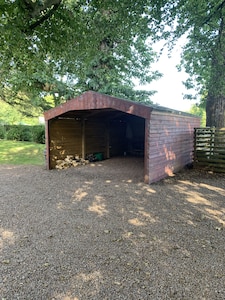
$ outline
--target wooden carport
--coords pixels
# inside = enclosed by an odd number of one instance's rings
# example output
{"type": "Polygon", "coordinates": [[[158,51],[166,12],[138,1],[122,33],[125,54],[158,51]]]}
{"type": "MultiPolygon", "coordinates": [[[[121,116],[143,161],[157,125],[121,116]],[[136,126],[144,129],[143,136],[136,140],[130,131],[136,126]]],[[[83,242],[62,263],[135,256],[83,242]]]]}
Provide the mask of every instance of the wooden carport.
{"type": "Polygon", "coordinates": [[[184,115],[180,112],[175,112],[169,109],[145,105],[138,103],[113,97],[90,91],[89,91],[59,106],[44,113],[46,124],[46,152],[47,168],[51,169],[55,167],[55,161],[70,155],[79,155],[85,158],[87,154],[98,152],[103,153],[105,159],[117,155],[121,155],[125,152],[132,155],[143,155],[144,159],[144,182],[149,183],[156,181],[168,175],[175,170],[180,168],[193,159],[190,153],[193,149],[193,129],[199,125],[199,119],[190,115],[184,115]],[[181,147],[174,147],[174,141],[183,143],[181,147]],[[181,140],[181,135],[185,135],[185,131],[189,135],[181,140]],[[173,151],[182,151],[182,153],[176,153],[173,151]],[[153,161],[157,161],[156,166],[153,161]],[[185,145],[188,146],[185,150],[185,145]]]}

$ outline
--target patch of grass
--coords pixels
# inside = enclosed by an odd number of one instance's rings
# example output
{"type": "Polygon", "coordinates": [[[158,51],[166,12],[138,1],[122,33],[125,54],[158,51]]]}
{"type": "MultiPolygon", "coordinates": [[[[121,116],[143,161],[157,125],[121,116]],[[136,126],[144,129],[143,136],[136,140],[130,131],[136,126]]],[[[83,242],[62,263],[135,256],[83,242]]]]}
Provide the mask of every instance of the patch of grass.
{"type": "Polygon", "coordinates": [[[26,164],[35,165],[43,165],[45,164],[44,157],[44,152],[45,146],[46,145],[29,142],[10,141],[6,140],[0,140],[0,164],[9,164],[22,165],[26,164]]]}

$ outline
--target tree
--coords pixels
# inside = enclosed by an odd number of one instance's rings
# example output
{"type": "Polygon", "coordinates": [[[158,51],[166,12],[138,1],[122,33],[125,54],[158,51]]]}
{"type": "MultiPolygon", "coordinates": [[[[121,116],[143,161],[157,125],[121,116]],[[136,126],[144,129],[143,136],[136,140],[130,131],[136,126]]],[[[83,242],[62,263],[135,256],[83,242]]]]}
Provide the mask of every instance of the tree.
{"type": "Polygon", "coordinates": [[[38,125],[39,123],[38,117],[40,116],[41,112],[41,110],[37,108],[32,107],[32,111],[30,111],[28,115],[27,111],[28,109],[26,105],[26,112],[25,114],[23,110],[22,112],[20,111],[24,108],[21,106],[19,106],[19,110],[17,105],[13,106],[9,104],[4,101],[0,100],[0,108],[1,106],[0,113],[0,125],[3,124],[11,124],[9,125],[21,124],[38,125]]]}
{"type": "Polygon", "coordinates": [[[157,34],[162,33],[161,37],[171,40],[173,45],[174,40],[185,34],[188,41],[183,52],[182,63],[190,77],[185,86],[192,88],[194,86],[201,95],[206,95],[206,111],[207,117],[206,126],[225,127],[225,0],[201,0],[197,1],[191,0],[186,1],[182,0],[168,1],[163,7],[161,11],[161,17],[163,21],[159,27],[160,29],[157,34]]]}
{"type": "MultiPolygon", "coordinates": [[[[74,57],[78,57],[79,47],[73,47],[79,33],[75,30],[72,12],[76,12],[79,16],[79,9],[75,4],[72,8],[64,6],[61,1],[50,1],[52,0],[38,1],[23,0],[9,1],[6,0],[0,7],[2,13],[0,17],[0,33],[1,53],[0,74],[1,82],[0,97],[6,101],[13,103],[16,95],[21,92],[29,96],[33,103],[41,106],[46,110],[45,103],[40,102],[40,96],[44,97],[49,92],[60,95],[62,90],[65,96],[72,93],[72,88],[65,83],[67,82],[61,80],[62,76],[66,74],[66,70],[74,63],[69,58],[72,52],[74,57]],[[8,98],[9,90],[11,95],[8,98]]],[[[80,23],[75,22],[81,32],[84,31],[80,23]]],[[[55,96],[55,104],[58,104],[60,96],[55,96]]]]}
{"type": "MultiPolygon", "coordinates": [[[[77,94],[86,89],[91,89],[107,93],[140,99],[140,95],[147,97],[151,94],[134,90],[132,81],[135,77],[144,82],[148,82],[158,77],[158,74],[148,70],[153,59],[153,53],[145,42],[151,33],[148,27],[150,19],[146,12],[149,3],[142,0],[135,1],[131,0],[118,1],[110,0],[44,0],[40,1],[30,0],[5,0],[1,6],[0,27],[1,61],[0,65],[1,93],[11,90],[13,94],[21,93],[33,96],[34,100],[51,93],[55,98],[55,105],[77,94]]],[[[46,109],[46,102],[32,101],[46,109]]],[[[3,99],[8,100],[2,93],[3,99]]]]}
{"type": "Polygon", "coordinates": [[[78,78],[77,88],[81,92],[88,90],[92,90],[112,95],[123,98],[126,98],[138,101],[149,101],[149,97],[154,93],[151,91],[144,91],[134,90],[134,86],[133,79],[137,77],[142,85],[160,77],[159,73],[151,70],[151,64],[154,60],[156,56],[153,52],[151,48],[146,42],[148,32],[144,33],[139,31],[136,24],[132,24],[129,29],[130,35],[124,35],[123,30],[123,24],[121,29],[117,24],[120,19],[118,11],[113,8],[100,8],[92,20],[93,25],[92,26],[96,31],[96,36],[102,37],[98,41],[98,48],[91,61],[86,62],[82,62],[83,75],[78,78]],[[117,27],[117,31],[114,32],[113,28],[117,27]],[[110,26],[105,25],[110,23],[110,26]]]}

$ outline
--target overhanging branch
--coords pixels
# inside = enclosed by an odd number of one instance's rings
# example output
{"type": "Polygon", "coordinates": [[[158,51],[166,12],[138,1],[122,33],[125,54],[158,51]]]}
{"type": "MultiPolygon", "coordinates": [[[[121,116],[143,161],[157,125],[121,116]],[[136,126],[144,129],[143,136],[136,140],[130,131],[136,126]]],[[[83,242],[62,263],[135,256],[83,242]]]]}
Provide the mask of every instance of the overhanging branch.
{"type": "Polygon", "coordinates": [[[30,32],[28,31],[33,31],[34,29],[38,27],[51,17],[54,13],[59,7],[62,1],[63,0],[60,0],[58,3],[53,5],[52,8],[47,11],[46,14],[45,14],[36,21],[29,25],[29,27],[25,30],[23,31],[26,33],[30,32]]]}
{"type": "Polygon", "coordinates": [[[225,0],[223,0],[215,9],[204,21],[201,25],[202,26],[209,23],[209,22],[212,18],[218,11],[222,10],[225,5],[225,0]]]}

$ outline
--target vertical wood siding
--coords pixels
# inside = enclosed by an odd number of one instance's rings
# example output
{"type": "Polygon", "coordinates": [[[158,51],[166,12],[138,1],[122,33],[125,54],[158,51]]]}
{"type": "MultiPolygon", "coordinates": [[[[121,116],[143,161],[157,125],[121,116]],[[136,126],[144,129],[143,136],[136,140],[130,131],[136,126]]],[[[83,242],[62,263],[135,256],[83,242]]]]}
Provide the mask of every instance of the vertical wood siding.
{"type": "Polygon", "coordinates": [[[50,121],[49,130],[50,143],[49,146],[50,153],[49,157],[50,165],[50,169],[55,168],[56,160],[63,159],[68,155],[77,155],[81,156],[82,152],[81,142],[82,132],[81,121],[72,119],[54,119],[50,121]]]}
{"type": "Polygon", "coordinates": [[[199,126],[200,119],[183,115],[174,115],[166,113],[158,112],[153,111],[150,119],[148,145],[145,146],[149,148],[149,184],[171,175],[189,163],[193,162],[194,136],[194,128],[199,126]]]}
{"type": "Polygon", "coordinates": [[[90,119],[85,122],[85,134],[86,154],[91,154],[99,152],[103,153],[105,158],[107,156],[107,152],[106,145],[107,144],[106,137],[106,127],[105,123],[101,120],[95,119],[90,119]]]}

